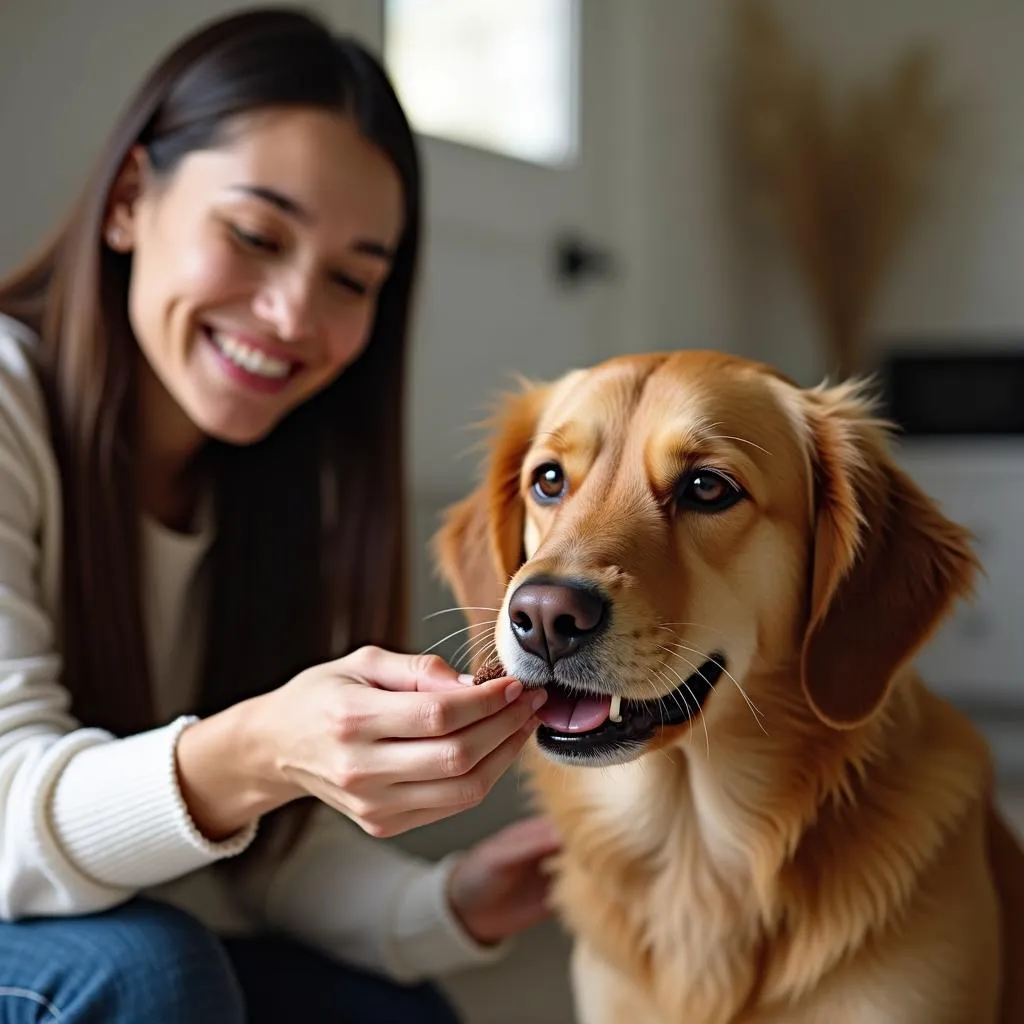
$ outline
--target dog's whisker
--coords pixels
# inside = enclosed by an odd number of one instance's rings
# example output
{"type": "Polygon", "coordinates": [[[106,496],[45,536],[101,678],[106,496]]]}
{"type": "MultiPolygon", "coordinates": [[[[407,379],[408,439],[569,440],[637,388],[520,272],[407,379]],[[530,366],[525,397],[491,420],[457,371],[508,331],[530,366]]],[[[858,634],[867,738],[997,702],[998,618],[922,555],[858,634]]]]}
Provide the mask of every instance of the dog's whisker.
{"type": "MultiPolygon", "coordinates": [[[[681,675],[672,671],[669,666],[665,666],[659,673],[672,689],[672,696],[676,705],[685,715],[688,720],[692,719],[692,711],[688,702],[683,694],[679,692],[679,684],[684,683],[681,675]],[[672,675],[676,676],[673,684],[672,675]]],[[[684,736],[684,744],[692,746],[693,729],[689,729],[684,736]]]]}
{"type": "Polygon", "coordinates": [[[656,628],[670,634],[678,640],[680,636],[673,627],[678,627],[683,626],[688,629],[701,630],[706,633],[712,633],[725,639],[729,636],[724,630],[720,630],[713,626],[706,626],[701,623],[660,623],[656,628]]]}
{"type": "MultiPolygon", "coordinates": [[[[652,680],[644,680],[651,689],[657,704],[659,713],[661,717],[661,726],[665,725],[663,702],[663,695],[659,693],[658,689],[652,680]]],[[[667,677],[656,667],[655,671],[664,682],[668,685],[673,696],[675,696],[675,688],[672,684],[671,680],[667,677]]]]}
{"type": "Polygon", "coordinates": [[[688,627],[713,633],[723,637],[727,635],[724,631],[704,624],[693,622],[663,622],[656,628],[670,632],[674,636],[678,637],[674,630],[670,627],[688,627]]]}
{"type": "Polygon", "coordinates": [[[496,637],[493,630],[479,636],[472,638],[466,646],[467,650],[480,649],[486,648],[489,645],[496,646],[496,637]]]}
{"type": "Polygon", "coordinates": [[[423,650],[422,654],[430,653],[443,644],[460,634],[468,632],[473,629],[480,628],[493,631],[493,625],[484,623],[475,623],[458,629],[451,632],[423,650]]]}
{"type": "Polygon", "coordinates": [[[496,642],[492,639],[477,645],[473,648],[465,653],[467,668],[471,665],[474,659],[478,659],[483,663],[490,661],[497,651],[496,642]]]}
{"type": "Polygon", "coordinates": [[[710,762],[710,747],[709,734],[705,715],[702,707],[688,683],[684,680],[683,685],[693,698],[697,706],[705,734],[706,740],[706,757],[708,762],[710,762]]]}
{"type": "MultiPolygon", "coordinates": [[[[764,716],[746,693],[742,686],[730,672],[722,665],[722,671],[736,687],[740,693],[759,727],[767,737],[768,733],[763,723],[764,716]]],[[[702,657],[704,652],[686,646],[681,644],[674,645],[702,657]]],[[[681,659],[685,661],[682,657],[674,652],[668,652],[681,659]]],[[[686,664],[691,664],[687,660],[686,664]]]]}
{"type": "MultiPolygon", "coordinates": [[[[703,658],[705,655],[703,651],[683,643],[677,639],[675,642],[668,645],[671,647],[676,647],[703,658]]],[[[725,666],[721,666],[723,672],[743,693],[743,689],[735,678],[728,670],[725,666]]]]}
{"type": "MultiPolygon", "coordinates": [[[[757,449],[771,458],[772,453],[749,439],[741,437],[729,435],[708,435],[703,439],[707,441],[722,440],[729,440],[748,445],[757,449]]],[[[709,426],[712,430],[723,425],[719,423],[714,423],[709,426]]]]}
{"type": "Polygon", "coordinates": [[[474,648],[482,644],[486,646],[490,639],[489,635],[473,638],[461,645],[453,655],[453,663],[460,661],[460,667],[464,667],[465,662],[471,661],[474,648]]]}
{"type": "Polygon", "coordinates": [[[452,660],[460,672],[469,672],[477,650],[486,650],[490,642],[489,638],[484,637],[463,646],[452,660]]]}
{"type": "MultiPolygon", "coordinates": [[[[762,731],[769,735],[763,724],[764,715],[749,697],[742,686],[732,673],[730,673],[726,667],[722,665],[722,671],[738,689],[762,731]]],[[[703,652],[699,650],[678,642],[669,646],[677,646],[682,649],[699,656],[703,656],[703,652]]]]}
{"type": "Polygon", "coordinates": [[[495,632],[494,623],[479,623],[470,628],[482,630],[474,636],[466,629],[467,635],[466,640],[469,644],[486,636],[493,636],[495,632]]]}
{"type": "MultiPolygon", "coordinates": [[[[670,692],[667,696],[671,697],[677,707],[689,717],[690,713],[689,705],[678,691],[681,680],[678,674],[673,672],[669,666],[663,664],[654,670],[659,677],[668,687],[670,692]]],[[[659,703],[664,701],[665,697],[659,697],[659,703]]]]}
{"type": "Polygon", "coordinates": [[[494,636],[494,632],[493,628],[489,628],[475,636],[469,636],[465,640],[454,653],[453,658],[453,663],[475,647],[493,640],[494,636]]]}
{"type": "MultiPolygon", "coordinates": [[[[677,692],[676,697],[677,705],[681,706],[685,711],[688,718],[692,718],[692,714],[690,706],[684,694],[677,692]]],[[[690,694],[695,700],[696,707],[700,710],[700,705],[696,700],[695,696],[686,683],[684,677],[667,666],[668,670],[673,672],[680,686],[684,686],[690,694]]],[[[708,732],[706,722],[703,722],[706,740],[707,757],[710,757],[708,732]]],[[[687,744],[692,746],[692,742],[693,730],[689,730],[686,735],[685,740],[687,744]]]]}
{"type": "Polygon", "coordinates": [[[497,613],[500,612],[500,608],[485,606],[458,606],[439,610],[428,614],[423,617],[423,622],[444,614],[449,614],[458,612],[477,611],[488,611],[497,613]]]}
{"type": "Polygon", "coordinates": [[[756,443],[747,439],[740,437],[728,435],[714,435],[705,439],[709,441],[718,440],[728,440],[746,444],[758,450],[767,456],[772,457],[772,453],[756,443]]]}
{"type": "Polygon", "coordinates": [[[689,705],[685,702],[685,698],[678,692],[682,679],[677,673],[673,673],[669,666],[663,666],[656,670],[661,679],[670,687],[670,695],[681,712],[682,710],[689,718],[690,712],[689,705]],[[676,679],[671,678],[674,674],[676,679]]]}
{"type": "Polygon", "coordinates": [[[462,655],[464,662],[464,668],[467,669],[472,665],[474,659],[479,657],[484,662],[488,661],[492,655],[496,650],[496,642],[492,636],[475,639],[462,655]]]}
{"type": "MultiPolygon", "coordinates": [[[[680,676],[680,681],[683,687],[689,692],[695,703],[699,713],[706,736],[707,757],[710,762],[710,742],[706,719],[700,702],[686,680],[680,676]]],[[[698,666],[695,665],[687,659],[677,653],[662,647],[668,654],[678,658],[691,668],[698,675],[705,681],[710,688],[711,685],[698,666]]]]}

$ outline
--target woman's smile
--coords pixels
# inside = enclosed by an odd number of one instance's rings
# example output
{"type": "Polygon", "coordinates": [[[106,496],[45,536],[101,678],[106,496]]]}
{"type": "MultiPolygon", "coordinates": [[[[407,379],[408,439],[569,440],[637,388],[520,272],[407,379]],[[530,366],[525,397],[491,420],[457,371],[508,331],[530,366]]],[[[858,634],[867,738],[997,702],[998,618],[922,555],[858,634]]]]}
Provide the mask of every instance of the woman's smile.
{"type": "Polygon", "coordinates": [[[304,367],[301,360],[282,354],[281,347],[252,335],[218,329],[204,324],[201,329],[201,338],[204,348],[213,354],[218,371],[229,380],[245,390],[267,395],[276,395],[284,391],[304,367]]]}

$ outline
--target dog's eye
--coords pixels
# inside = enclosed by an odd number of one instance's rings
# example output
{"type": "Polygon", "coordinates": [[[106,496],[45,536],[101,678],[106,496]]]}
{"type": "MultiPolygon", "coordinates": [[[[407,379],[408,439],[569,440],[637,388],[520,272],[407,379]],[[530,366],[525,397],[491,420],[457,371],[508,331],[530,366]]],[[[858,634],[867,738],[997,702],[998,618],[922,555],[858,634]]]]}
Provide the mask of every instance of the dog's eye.
{"type": "Polygon", "coordinates": [[[677,505],[680,509],[707,512],[718,512],[730,507],[741,499],[744,495],[742,490],[722,475],[712,470],[700,469],[686,474],[680,482],[676,494],[677,505]]]}
{"type": "Polygon", "coordinates": [[[564,495],[566,488],[566,480],[562,468],[556,463],[551,462],[542,465],[536,469],[533,475],[533,483],[532,488],[535,496],[541,503],[551,503],[556,501],[564,495]]]}

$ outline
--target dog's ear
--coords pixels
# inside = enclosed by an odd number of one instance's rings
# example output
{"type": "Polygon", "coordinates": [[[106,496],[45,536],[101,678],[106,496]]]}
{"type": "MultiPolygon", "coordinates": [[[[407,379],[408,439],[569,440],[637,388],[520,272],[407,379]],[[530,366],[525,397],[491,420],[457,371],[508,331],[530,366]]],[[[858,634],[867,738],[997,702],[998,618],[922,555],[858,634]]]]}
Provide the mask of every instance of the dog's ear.
{"type": "Polygon", "coordinates": [[[886,426],[873,418],[869,404],[855,385],[813,390],[806,394],[815,478],[815,527],[809,617],[803,645],[801,670],[804,693],[817,717],[836,728],[851,728],[868,720],[883,704],[896,671],[917,652],[950,610],[955,600],[969,592],[978,566],[966,530],[946,518],[889,454],[886,426]]]}
{"type": "Polygon", "coordinates": [[[536,423],[547,399],[548,387],[529,385],[523,392],[506,397],[492,423],[482,481],[473,492],[445,512],[442,525],[434,537],[434,554],[440,575],[451,588],[471,625],[493,622],[500,607],[508,580],[524,560],[523,543],[525,512],[520,494],[520,474],[523,460],[533,439],[536,423]]]}

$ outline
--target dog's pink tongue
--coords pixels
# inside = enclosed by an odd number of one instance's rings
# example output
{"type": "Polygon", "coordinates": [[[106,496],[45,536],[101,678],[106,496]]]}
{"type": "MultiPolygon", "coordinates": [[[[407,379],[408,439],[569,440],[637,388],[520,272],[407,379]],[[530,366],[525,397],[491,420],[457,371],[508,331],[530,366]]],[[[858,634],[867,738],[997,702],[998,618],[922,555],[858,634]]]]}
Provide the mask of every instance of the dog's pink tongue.
{"type": "Polygon", "coordinates": [[[610,697],[601,698],[587,697],[576,698],[557,692],[549,692],[549,699],[537,712],[538,719],[556,731],[569,732],[585,732],[594,730],[600,726],[608,719],[610,712],[610,697]]]}

